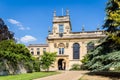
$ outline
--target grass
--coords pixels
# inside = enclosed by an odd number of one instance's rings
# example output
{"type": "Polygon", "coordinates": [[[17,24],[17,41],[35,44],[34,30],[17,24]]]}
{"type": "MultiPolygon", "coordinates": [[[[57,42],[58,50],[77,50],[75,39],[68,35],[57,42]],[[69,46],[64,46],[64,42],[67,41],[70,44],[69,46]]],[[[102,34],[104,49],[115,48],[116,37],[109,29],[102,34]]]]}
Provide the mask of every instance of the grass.
{"type": "Polygon", "coordinates": [[[52,75],[58,74],[58,72],[36,72],[32,73],[29,73],[16,75],[2,76],[0,76],[0,80],[32,80],[38,78],[40,78],[52,75]]]}
{"type": "Polygon", "coordinates": [[[86,75],[84,75],[78,80],[85,80],[82,78],[86,75]]]}

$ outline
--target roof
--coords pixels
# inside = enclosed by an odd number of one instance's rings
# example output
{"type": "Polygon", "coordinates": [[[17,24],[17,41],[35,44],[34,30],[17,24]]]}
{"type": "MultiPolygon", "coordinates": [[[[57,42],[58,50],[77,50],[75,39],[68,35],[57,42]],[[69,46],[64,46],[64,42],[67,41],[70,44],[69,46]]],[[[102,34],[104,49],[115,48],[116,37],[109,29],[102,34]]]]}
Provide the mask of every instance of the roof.
{"type": "Polygon", "coordinates": [[[29,47],[48,47],[48,44],[29,44],[28,48],[29,47]]]}
{"type": "Polygon", "coordinates": [[[90,33],[101,32],[106,32],[102,30],[97,30],[95,31],[85,31],[75,32],[71,32],[72,34],[83,33],[90,33]]]}
{"type": "Polygon", "coordinates": [[[49,36],[47,38],[48,40],[53,39],[84,39],[88,38],[86,39],[97,38],[102,38],[106,36],[105,32],[103,31],[87,31],[83,32],[70,32],[70,34],[63,34],[63,36],[62,37],[58,36],[59,34],[56,36],[52,35],[54,34],[49,34],[49,36]]]}

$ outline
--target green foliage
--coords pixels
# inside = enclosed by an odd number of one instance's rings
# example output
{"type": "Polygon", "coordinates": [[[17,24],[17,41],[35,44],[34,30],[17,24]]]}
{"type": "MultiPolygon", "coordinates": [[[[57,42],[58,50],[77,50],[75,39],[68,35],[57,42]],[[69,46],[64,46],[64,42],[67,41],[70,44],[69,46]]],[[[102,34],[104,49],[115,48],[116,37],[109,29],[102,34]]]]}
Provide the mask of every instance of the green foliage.
{"type": "Polygon", "coordinates": [[[105,28],[108,33],[109,38],[113,40],[114,41],[116,42],[114,43],[120,44],[120,1],[118,0],[108,0],[106,8],[106,18],[105,22],[103,26],[103,28],[105,28]]]}
{"type": "MultiPolygon", "coordinates": [[[[99,47],[92,52],[87,54],[86,57],[89,59],[87,61],[82,61],[83,65],[85,68],[83,69],[87,68],[85,69],[96,71],[105,71],[106,70],[107,71],[112,67],[116,69],[120,66],[120,61],[119,63],[120,59],[120,51],[117,51],[108,53],[104,53],[104,51],[102,54],[102,50],[98,49],[101,47],[99,47]]],[[[86,58],[82,59],[84,60],[86,58]]]]}
{"type": "Polygon", "coordinates": [[[42,55],[40,60],[41,68],[45,70],[49,71],[49,67],[53,64],[56,58],[56,52],[52,53],[48,52],[44,52],[43,55],[42,55]]]}
{"type": "Polygon", "coordinates": [[[117,67],[115,67],[115,71],[120,71],[120,65],[117,67]]]}
{"type": "Polygon", "coordinates": [[[88,45],[94,45],[94,43],[95,42],[91,41],[86,44],[88,45]]]}
{"type": "Polygon", "coordinates": [[[28,49],[22,44],[17,44],[12,40],[3,40],[5,41],[1,41],[0,44],[0,55],[1,59],[5,59],[9,61],[17,63],[19,61],[27,61],[31,60],[31,54],[30,54],[28,49]]]}
{"type": "Polygon", "coordinates": [[[39,59],[35,59],[33,65],[34,70],[35,72],[39,72],[40,70],[40,60],[39,59]]]}
{"type": "Polygon", "coordinates": [[[29,73],[16,75],[12,75],[4,76],[0,76],[0,80],[33,80],[39,78],[46,77],[51,75],[55,75],[59,73],[57,72],[32,72],[34,73],[29,73]]]}
{"type": "Polygon", "coordinates": [[[83,55],[83,59],[80,61],[83,63],[87,63],[89,60],[88,54],[87,53],[84,57],[83,55]]]}
{"type": "Polygon", "coordinates": [[[120,8],[119,10],[120,5],[120,1],[118,0],[108,0],[106,7],[106,18],[105,23],[103,27],[107,29],[108,32],[117,32],[115,31],[120,30],[118,27],[119,27],[120,23],[120,14],[119,16],[120,12],[120,8]]]}
{"type": "Polygon", "coordinates": [[[13,36],[14,38],[14,33],[8,30],[8,28],[5,24],[3,20],[0,18],[0,41],[5,40],[9,40],[10,39],[14,40],[14,39],[13,36]]]}
{"type": "Polygon", "coordinates": [[[32,73],[33,71],[33,63],[31,62],[25,62],[24,65],[25,63],[25,67],[27,71],[27,73],[32,73]]]}
{"type": "Polygon", "coordinates": [[[71,69],[69,70],[80,70],[81,68],[80,69],[80,64],[73,64],[71,69]]]}
{"type": "MultiPolygon", "coordinates": [[[[30,63],[28,67],[28,64],[24,64],[27,65],[27,69],[33,69],[31,67],[32,63],[31,65],[30,61],[33,61],[31,54],[30,55],[29,50],[24,46],[26,45],[21,44],[17,44],[12,40],[3,40],[5,41],[1,41],[0,44],[0,62],[4,62],[4,64],[7,64],[13,67],[14,69],[14,71],[16,71],[18,67],[16,66],[20,63],[30,63]]],[[[4,65],[5,67],[8,65],[4,65]]],[[[1,65],[0,67],[2,67],[1,65]]]]}
{"type": "Polygon", "coordinates": [[[31,54],[30,55],[29,50],[24,46],[26,45],[20,44],[16,44],[14,40],[14,33],[8,30],[8,28],[4,23],[4,22],[0,17],[0,71],[8,71],[9,73],[9,67],[12,67],[14,70],[13,74],[15,74],[18,69],[19,71],[18,66],[20,62],[21,65],[28,66],[25,68],[29,71],[27,72],[32,72],[32,66],[33,64],[29,62],[32,62],[33,60],[31,54]],[[4,66],[1,66],[2,65],[4,66]]]}
{"type": "Polygon", "coordinates": [[[95,42],[96,41],[91,41],[87,43],[87,48],[88,52],[90,52],[94,50],[95,44],[94,46],[95,42]]]}

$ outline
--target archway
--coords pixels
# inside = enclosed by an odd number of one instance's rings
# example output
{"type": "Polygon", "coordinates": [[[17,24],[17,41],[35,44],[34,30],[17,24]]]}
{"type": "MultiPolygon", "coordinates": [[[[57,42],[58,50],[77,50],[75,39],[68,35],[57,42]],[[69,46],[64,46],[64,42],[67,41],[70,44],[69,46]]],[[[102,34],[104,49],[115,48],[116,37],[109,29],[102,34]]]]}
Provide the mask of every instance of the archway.
{"type": "Polygon", "coordinates": [[[66,63],[64,59],[59,59],[58,62],[58,70],[65,70],[66,68],[66,63]]]}

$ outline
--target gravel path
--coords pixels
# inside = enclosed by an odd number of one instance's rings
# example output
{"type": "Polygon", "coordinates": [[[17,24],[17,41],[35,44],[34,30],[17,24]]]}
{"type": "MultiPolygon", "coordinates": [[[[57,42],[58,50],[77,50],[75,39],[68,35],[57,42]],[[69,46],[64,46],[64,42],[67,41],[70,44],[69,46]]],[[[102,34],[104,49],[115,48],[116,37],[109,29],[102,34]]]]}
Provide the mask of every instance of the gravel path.
{"type": "Polygon", "coordinates": [[[33,80],[78,80],[83,74],[84,73],[86,72],[84,71],[60,71],[63,73],[55,75],[42,78],[36,79],[33,80]]]}

